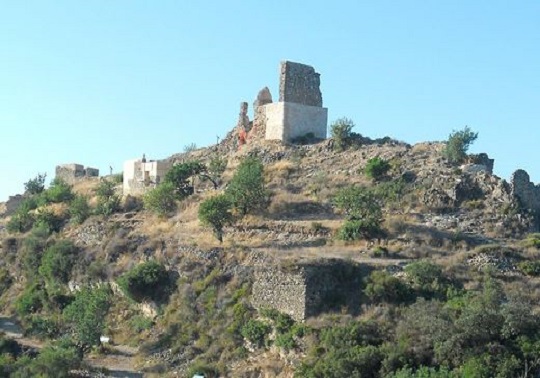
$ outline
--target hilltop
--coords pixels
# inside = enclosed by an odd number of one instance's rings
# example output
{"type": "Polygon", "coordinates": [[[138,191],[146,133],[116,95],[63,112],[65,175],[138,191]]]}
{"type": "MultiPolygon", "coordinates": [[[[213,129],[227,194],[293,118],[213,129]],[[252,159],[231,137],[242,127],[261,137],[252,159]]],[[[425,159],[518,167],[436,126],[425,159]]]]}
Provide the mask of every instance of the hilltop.
{"type": "Polygon", "coordinates": [[[331,138],[326,139],[327,112],[319,88],[320,76],[312,67],[292,62],[281,63],[280,100],[274,103],[267,87],[256,95],[253,121],[247,117],[248,105],[242,101],[237,125],[220,143],[204,148],[190,147],[161,161],[143,158],[126,161],[123,174],[99,177],[99,171],[78,164],[58,165],[56,178],[47,189],[42,175],[25,183],[26,192],[5,202],[0,220],[0,302],[3,308],[0,318],[0,376],[99,376],[104,368],[130,376],[211,377],[488,377],[535,376],[540,374],[540,291],[539,234],[540,188],[530,182],[527,172],[517,169],[509,183],[493,174],[494,161],[486,153],[466,154],[478,135],[468,128],[452,132],[447,141],[410,144],[387,137],[375,140],[355,132],[352,121],[343,117],[331,124],[331,138]]]}
{"type": "MultiPolygon", "coordinates": [[[[198,161],[206,165],[217,155],[227,162],[216,190],[209,181],[195,180],[195,192],[180,202],[177,210],[160,217],[141,207],[141,200],[129,195],[111,215],[92,215],[80,225],[70,222],[65,202],[43,205],[63,219],[57,232],[43,235],[35,230],[12,234],[2,231],[2,302],[6,313],[17,314],[27,334],[54,339],[67,332],[61,316],[64,306],[54,296],[62,295],[69,304],[82,288],[111,285],[113,299],[102,328],[117,344],[140,346],[137,369],[182,376],[189,370],[219,371],[227,376],[292,376],[302,363],[310,362],[311,349],[323,341],[316,332],[357,324],[385,324],[380,339],[393,337],[389,319],[400,322],[400,312],[392,314],[392,307],[401,300],[367,295],[366,287],[373,272],[393,272],[388,275],[407,284],[407,265],[427,261],[439,270],[439,285],[450,280],[471,294],[481,289],[487,274],[511,292],[526,287],[530,302],[537,302],[537,280],[528,268],[535,261],[537,238],[528,235],[535,230],[534,209],[525,208],[514,185],[491,174],[493,162],[484,154],[467,157],[468,164],[450,164],[443,155],[445,143],[421,143],[413,146],[388,138],[377,140],[361,137],[342,151],[337,151],[333,139],[307,144],[295,144],[254,139],[238,149],[233,143],[234,135],[217,145],[171,156],[170,162],[198,161]],[[223,243],[219,243],[208,228],[201,225],[196,214],[201,203],[226,189],[241,162],[254,155],[263,163],[265,188],[270,193],[268,208],[246,216],[225,227],[223,243]],[[338,191],[350,186],[371,188],[382,205],[382,235],[346,241],[339,240],[339,230],[347,218],[334,204],[338,191]],[[174,284],[164,300],[129,298],[117,284],[118,278],[149,260],[163,265],[174,284]],[[76,256],[63,281],[47,275],[43,266],[48,247],[65,239],[72,242],[76,256]],[[389,163],[385,176],[375,180],[366,174],[365,168],[375,157],[389,163]],[[41,262],[35,262],[44,278],[41,284],[27,265],[44,253],[41,262]],[[35,304],[21,310],[21,300],[32,290],[35,304]],[[291,325],[280,331],[280,321],[291,325]],[[257,329],[246,331],[246,324],[257,329]],[[490,267],[488,274],[480,268],[490,267]]],[[[87,178],[73,184],[72,191],[88,195],[91,208],[99,203],[94,190],[110,178],[99,179],[87,178]]],[[[446,293],[434,297],[447,301],[446,293]]],[[[375,365],[385,357],[373,357],[375,365]]],[[[4,226],[11,220],[9,216],[2,219],[4,226]]],[[[119,180],[115,190],[121,191],[119,180]]]]}

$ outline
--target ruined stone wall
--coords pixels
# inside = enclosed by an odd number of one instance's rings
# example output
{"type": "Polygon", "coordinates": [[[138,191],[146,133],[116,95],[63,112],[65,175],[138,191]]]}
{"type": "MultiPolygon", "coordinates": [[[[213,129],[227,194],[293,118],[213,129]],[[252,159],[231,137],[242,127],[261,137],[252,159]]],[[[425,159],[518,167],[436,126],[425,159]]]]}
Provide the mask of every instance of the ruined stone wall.
{"type": "Polygon", "coordinates": [[[8,216],[13,214],[14,213],[25,198],[23,195],[18,194],[18,195],[13,196],[9,196],[8,200],[4,203],[4,205],[2,209],[0,209],[0,212],[2,216],[8,216]]]}
{"type": "Polygon", "coordinates": [[[149,161],[144,161],[140,159],[126,161],[124,164],[124,168],[123,195],[138,195],[143,194],[147,191],[154,188],[162,182],[166,173],[172,168],[172,163],[167,160],[149,161]]]}
{"type": "Polygon", "coordinates": [[[252,291],[252,303],[255,308],[272,308],[289,315],[298,322],[325,312],[346,310],[351,313],[358,313],[361,295],[362,279],[369,271],[369,267],[339,260],[325,260],[316,262],[289,267],[285,269],[280,267],[262,268],[255,272],[255,280],[252,291]]]}
{"type": "Polygon", "coordinates": [[[540,212],[540,185],[536,185],[530,181],[529,174],[525,171],[520,169],[514,172],[512,176],[511,181],[512,192],[515,198],[517,198],[522,206],[533,211],[540,212]]]}
{"type": "Polygon", "coordinates": [[[263,268],[255,272],[255,279],[252,290],[252,303],[255,308],[272,308],[289,315],[294,319],[298,321],[304,320],[306,316],[306,280],[302,269],[286,272],[277,267],[263,268]]]}
{"type": "Polygon", "coordinates": [[[99,170],[95,168],[87,167],[86,168],[82,165],[78,164],[64,164],[56,166],[55,173],[55,177],[61,179],[66,182],[71,184],[85,178],[94,177],[99,177],[99,170]]]}
{"type": "Polygon", "coordinates": [[[322,95],[320,89],[320,76],[312,66],[286,61],[280,64],[280,95],[278,103],[264,105],[264,115],[266,132],[265,139],[270,140],[279,140],[293,142],[295,138],[304,137],[310,135],[318,139],[325,139],[327,135],[327,109],[322,107],[322,95]]]}
{"type": "Polygon", "coordinates": [[[280,66],[280,71],[279,102],[289,102],[318,107],[322,107],[322,95],[320,89],[320,74],[316,72],[314,68],[308,65],[287,61],[283,61],[280,66]]]}

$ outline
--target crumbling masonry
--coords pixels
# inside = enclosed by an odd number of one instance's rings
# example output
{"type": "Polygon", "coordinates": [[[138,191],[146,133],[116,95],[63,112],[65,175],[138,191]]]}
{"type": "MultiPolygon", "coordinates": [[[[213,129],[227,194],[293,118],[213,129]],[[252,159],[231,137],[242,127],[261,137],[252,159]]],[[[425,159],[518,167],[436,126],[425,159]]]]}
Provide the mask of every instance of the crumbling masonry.
{"type": "Polygon", "coordinates": [[[320,75],[311,66],[293,62],[285,61],[280,63],[279,102],[273,104],[271,94],[267,87],[263,88],[258,94],[254,104],[254,119],[251,124],[247,115],[247,103],[241,103],[241,110],[237,126],[238,130],[239,144],[245,143],[248,137],[263,137],[268,140],[278,140],[290,142],[296,138],[308,136],[319,139],[325,139],[327,135],[327,109],[322,107],[322,95],[320,89],[320,75]]]}

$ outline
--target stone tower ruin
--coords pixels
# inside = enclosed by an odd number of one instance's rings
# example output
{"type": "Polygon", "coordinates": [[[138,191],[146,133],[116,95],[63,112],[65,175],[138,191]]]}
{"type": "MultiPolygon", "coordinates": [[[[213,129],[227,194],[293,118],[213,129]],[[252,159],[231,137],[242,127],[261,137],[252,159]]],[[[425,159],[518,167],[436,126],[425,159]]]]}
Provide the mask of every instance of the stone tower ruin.
{"type": "Polygon", "coordinates": [[[237,132],[240,145],[246,143],[249,138],[286,141],[291,142],[300,137],[311,137],[317,139],[327,139],[327,108],[322,107],[323,102],[320,87],[320,74],[316,72],[314,68],[308,65],[283,60],[280,65],[279,102],[273,103],[272,96],[267,86],[260,90],[253,104],[254,117],[252,123],[247,116],[247,103],[243,102],[239,105],[241,109],[237,125],[237,132]]]}
{"type": "Polygon", "coordinates": [[[272,140],[292,141],[296,138],[311,135],[316,138],[325,139],[327,135],[327,108],[322,108],[322,95],[320,89],[320,75],[312,66],[287,61],[280,63],[279,102],[264,105],[265,124],[266,128],[265,139],[272,140]]]}

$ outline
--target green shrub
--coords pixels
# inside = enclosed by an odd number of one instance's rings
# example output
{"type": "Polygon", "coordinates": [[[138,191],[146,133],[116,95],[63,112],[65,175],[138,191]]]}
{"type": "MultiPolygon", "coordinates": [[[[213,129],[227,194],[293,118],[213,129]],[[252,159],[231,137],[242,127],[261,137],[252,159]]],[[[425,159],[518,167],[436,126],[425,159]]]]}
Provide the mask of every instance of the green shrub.
{"type": "Polygon", "coordinates": [[[152,327],[154,323],[150,318],[144,316],[138,315],[133,317],[132,317],[129,323],[130,325],[131,330],[136,333],[139,333],[152,328],[152,327]]]}
{"type": "Polygon", "coordinates": [[[72,221],[76,224],[81,224],[90,216],[91,212],[89,202],[87,197],[83,195],[77,195],[71,202],[69,209],[69,213],[72,221]]]}
{"type": "Polygon", "coordinates": [[[473,132],[467,125],[463,130],[454,131],[450,134],[444,150],[443,149],[443,154],[450,163],[454,164],[458,164],[463,162],[467,156],[467,152],[470,146],[478,137],[478,133],[473,132]]]}
{"type": "Polygon", "coordinates": [[[52,211],[47,209],[41,209],[36,212],[34,217],[35,221],[34,222],[33,227],[42,228],[48,231],[49,234],[54,232],[58,232],[62,229],[64,222],[64,218],[56,214],[52,211]]]}
{"type": "Polygon", "coordinates": [[[381,302],[392,303],[402,303],[410,301],[412,297],[412,293],[411,290],[404,282],[385,271],[373,271],[367,279],[366,287],[364,290],[364,294],[373,302],[377,303],[381,302]]]}
{"type": "Polygon", "coordinates": [[[25,189],[25,193],[32,195],[39,194],[44,191],[45,186],[46,174],[47,173],[42,173],[44,174],[39,174],[35,177],[34,178],[27,181],[24,185],[25,189]]]}
{"type": "Polygon", "coordinates": [[[413,289],[417,291],[418,294],[427,298],[437,297],[444,299],[448,288],[449,288],[449,281],[443,276],[441,267],[429,261],[425,260],[423,261],[418,261],[408,264],[404,269],[408,279],[413,289]]]}
{"type": "Polygon", "coordinates": [[[216,155],[211,158],[211,159],[208,165],[208,172],[209,178],[211,178],[216,184],[220,182],[222,174],[225,172],[227,165],[227,161],[226,159],[219,156],[220,155],[216,155]]]}
{"type": "Polygon", "coordinates": [[[338,191],[333,200],[334,205],[346,214],[347,220],[340,229],[338,233],[338,238],[345,240],[355,240],[363,238],[378,238],[384,236],[384,232],[381,228],[382,220],[382,209],[378,200],[372,192],[363,187],[353,186],[349,186],[338,191]]]}
{"type": "Polygon", "coordinates": [[[77,249],[71,241],[67,240],[61,240],[48,247],[45,251],[39,268],[39,272],[44,278],[50,282],[68,283],[70,277],[72,268],[77,257],[77,249]]]}
{"type": "Polygon", "coordinates": [[[263,322],[256,320],[250,320],[242,327],[241,332],[242,336],[257,346],[260,347],[264,346],[267,335],[271,332],[271,326],[263,322]]]}
{"type": "Polygon", "coordinates": [[[26,319],[25,334],[27,335],[36,337],[42,339],[50,339],[58,336],[60,329],[59,324],[55,321],[49,318],[44,317],[40,315],[32,315],[26,319]]]}
{"type": "Polygon", "coordinates": [[[31,213],[23,206],[19,206],[18,210],[13,214],[9,220],[6,225],[6,230],[10,233],[23,233],[29,231],[33,227],[35,220],[35,216],[31,213]]]}
{"type": "Polygon", "coordinates": [[[540,274],[540,261],[523,261],[518,264],[518,267],[521,272],[529,276],[539,276],[540,274]]]}
{"type": "Polygon", "coordinates": [[[37,277],[36,273],[40,267],[43,252],[46,246],[47,239],[49,234],[47,229],[39,228],[33,228],[31,232],[27,237],[23,239],[20,255],[21,266],[24,274],[28,281],[34,281],[37,277]]]}
{"type": "Polygon", "coordinates": [[[116,192],[115,188],[116,184],[112,181],[106,180],[102,180],[99,184],[95,191],[97,196],[97,202],[96,213],[99,214],[108,216],[120,210],[121,206],[120,205],[121,201],[120,197],[116,192]]]}
{"type": "Polygon", "coordinates": [[[352,132],[352,128],[355,126],[353,121],[347,118],[343,117],[338,119],[331,124],[330,129],[331,138],[334,140],[334,149],[337,151],[343,151],[349,146],[352,132]]]}
{"type": "Polygon", "coordinates": [[[338,239],[348,241],[358,240],[366,238],[369,239],[375,238],[379,238],[384,236],[384,231],[381,229],[380,224],[362,220],[347,220],[340,228],[337,235],[338,239]]]}
{"type": "Polygon", "coordinates": [[[170,213],[176,209],[176,200],[175,189],[172,183],[166,182],[149,191],[144,195],[143,199],[144,207],[148,210],[154,212],[160,216],[164,216],[170,213]]]}
{"type": "Polygon", "coordinates": [[[217,239],[221,242],[223,241],[223,228],[232,222],[233,218],[231,211],[232,204],[226,195],[219,195],[207,199],[200,204],[198,212],[198,218],[202,224],[212,227],[213,232],[217,239]]]}
{"type": "Polygon", "coordinates": [[[37,284],[32,284],[27,286],[23,292],[18,298],[15,303],[15,308],[19,316],[24,318],[25,317],[40,310],[43,306],[46,301],[46,295],[41,285],[37,284]]]}
{"type": "Polygon", "coordinates": [[[194,192],[194,179],[202,173],[206,172],[206,166],[198,161],[190,161],[174,165],[166,174],[163,183],[168,183],[172,185],[177,199],[181,200],[193,194],[194,192]]]}
{"type": "Polygon", "coordinates": [[[105,319],[107,313],[110,305],[110,296],[112,292],[107,288],[90,289],[86,288],[77,293],[75,300],[64,309],[64,318],[71,327],[79,344],[85,346],[100,345],[100,337],[103,331],[105,319]]]}
{"type": "Polygon", "coordinates": [[[402,198],[406,192],[407,188],[406,182],[401,178],[394,180],[381,182],[374,186],[371,190],[374,195],[384,201],[392,203],[399,202],[402,198]]]}
{"type": "Polygon", "coordinates": [[[364,169],[364,173],[370,178],[374,180],[378,180],[385,176],[391,167],[389,162],[379,157],[374,157],[376,158],[369,159],[364,169]]]}
{"type": "Polygon", "coordinates": [[[75,196],[72,190],[72,186],[67,183],[61,179],[55,178],[52,182],[48,189],[43,192],[42,197],[45,203],[66,203],[72,200],[75,196]]]}
{"type": "Polygon", "coordinates": [[[0,267],[0,296],[6,291],[8,290],[13,282],[13,279],[8,270],[4,267],[0,267]]]}
{"type": "Polygon", "coordinates": [[[123,172],[119,173],[117,173],[112,175],[110,180],[116,184],[122,184],[123,182],[123,172]]]}
{"type": "Polygon", "coordinates": [[[264,175],[264,166],[260,159],[253,157],[248,157],[241,162],[236,171],[233,177],[229,183],[225,192],[232,205],[242,216],[252,212],[266,209],[269,205],[268,194],[265,188],[264,175]]]}
{"type": "Polygon", "coordinates": [[[147,300],[161,301],[166,299],[170,293],[171,285],[168,272],[163,265],[155,261],[151,261],[140,264],[124,274],[118,279],[118,283],[126,295],[137,302],[141,302],[147,300]]]}
{"type": "Polygon", "coordinates": [[[378,200],[367,188],[358,186],[349,186],[338,191],[333,200],[333,204],[339,209],[344,212],[349,220],[364,220],[376,224],[380,224],[382,216],[382,210],[378,200]]]}
{"type": "Polygon", "coordinates": [[[527,237],[520,243],[526,248],[533,248],[540,249],[540,233],[534,233],[527,235],[527,237]]]}

